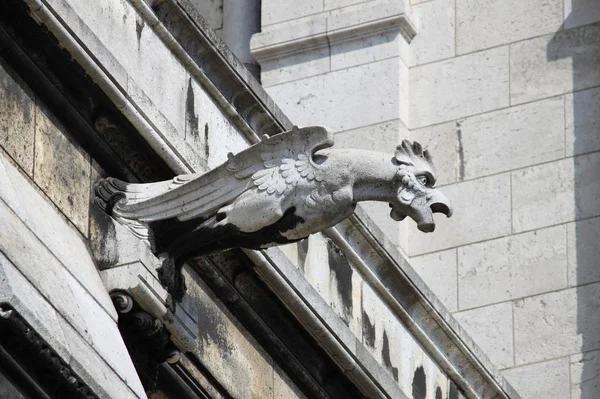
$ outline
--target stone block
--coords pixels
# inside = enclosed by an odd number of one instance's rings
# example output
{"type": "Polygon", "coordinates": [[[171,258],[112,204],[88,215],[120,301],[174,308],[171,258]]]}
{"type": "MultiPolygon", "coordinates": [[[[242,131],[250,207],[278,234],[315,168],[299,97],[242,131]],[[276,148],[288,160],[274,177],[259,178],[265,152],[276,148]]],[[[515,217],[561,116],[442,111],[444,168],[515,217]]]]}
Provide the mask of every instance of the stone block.
{"type": "Polygon", "coordinates": [[[330,45],[331,51],[331,69],[334,70],[348,68],[359,65],[399,56],[402,44],[404,40],[397,29],[392,31],[385,31],[379,34],[358,37],[352,40],[335,42],[330,45]]]}
{"type": "Polygon", "coordinates": [[[326,73],[330,70],[329,47],[321,47],[313,50],[294,54],[288,56],[269,59],[261,62],[261,82],[265,88],[267,87],[295,80],[326,73]]]}
{"type": "Polygon", "coordinates": [[[593,282],[600,281],[600,247],[598,244],[600,241],[600,217],[567,224],[568,262],[568,277],[570,286],[576,286],[593,282]]]}
{"type": "Polygon", "coordinates": [[[566,232],[565,225],[548,228],[458,248],[459,309],[465,309],[542,293],[567,287],[567,263],[566,232]]]}
{"type": "Polygon", "coordinates": [[[367,2],[372,1],[370,0],[324,0],[324,9],[326,10],[330,10],[349,6],[367,2]]]}
{"type": "Polygon", "coordinates": [[[223,22],[223,0],[191,0],[190,2],[202,15],[212,29],[217,29],[222,28],[223,22]]]}
{"type": "Polygon", "coordinates": [[[563,23],[563,29],[569,29],[593,23],[600,21],[600,3],[595,0],[564,0],[564,15],[565,19],[563,23]]]}
{"type": "Polygon", "coordinates": [[[600,153],[592,153],[512,172],[512,188],[513,226],[515,231],[523,231],[600,215],[600,183],[597,178],[597,172],[600,168],[600,153]]]}
{"type": "Polygon", "coordinates": [[[399,115],[399,85],[400,77],[398,71],[401,66],[398,58],[382,61],[333,72],[267,88],[267,91],[288,117],[300,126],[307,126],[326,123],[335,132],[349,130],[386,121],[397,119],[399,115]]]}
{"type": "Polygon", "coordinates": [[[409,125],[411,129],[439,123],[508,106],[509,102],[509,56],[508,47],[497,48],[412,68],[410,76],[410,121],[409,125]]]}
{"type": "Polygon", "coordinates": [[[275,367],[274,370],[273,395],[273,399],[305,399],[306,397],[298,387],[294,383],[285,373],[285,372],[278,367],[275,367]]]}
{"type": "Polygon", "coordinates": [[[560,26],[563,21],[563,0],[457,0],[456,7],[456,25],[457,53],[462,54],[555,32],[560,26]]]}
{"type": "Polygon", "coordinates": [[[327,23],[328,31],[343,29],[362,24],[398,15],[405,14],[407,11],[403,1],[389,0],[376,0],[362,3],[352,7],[342,8],[331,11],[330,16],[327,23]]]}
{"type": "Polygon", "coordinates": [[[230,151],[235,154],[247,148],[250,144],[244,135],[240,133],[215,102],[195,80],[191,79],[188,82],[188,90],[186,96],[186,142],[195,154],[196,170],[200,171],[217,167],[227,160],[227,155],[230,151]]]}
{"type": "MultiPolygon", "coordinates": [[[[568,357],[565,357],[544,362],[509,369],[503,371],[503,375],[521,396],[522,399],[562,399],[569,398],[569,361],[568,357]]],[[[578,396],[571,396],[574,399],[578,396]]]]}
{"type": "Polygon", "coordinates": [[[402,391],[408,395],[414,392],[413,382],[419,380],[419,392],[435,392],[438,386],[445,390],[448,379],[415,339],[371,288],[368,284],[363,284],[363,343],[366,348],[396,382],[402,391]]]}
{"type": "Polygon", "coordinates": [[[201,280],[197,275],[186,280],[188,294],[190,298],[190,311],[195,313],[191,316],[200,321],[198,325],[197,338],[198,346],[193,351],[195,356],[205,365],[212,376],[235,398],[267,398],[273,396],[273,360],[263,351],[261,347],[201,280]]]}
{"type": "Polygon", "coordinates": [[[285,22],[274,25],[263,27],[261,32],[257,33],[252,36],[250,45],[252,50],[255,50],[282,43],[292,43],[299,40],[303,41],[310,37],[316,43],[323,43],[321,36],[327,32],[327,17],[329,13],[323,13],[314,15],[285,22]]]}
{"type": "Polygon", "coordinates": [[[116,318],[114,307],[98,274],[96,266],[90,254],[87,241],[82,237],[72,225],[68,224],[64,217],[33,184],[19,169],[0,153],[0,198],[18,217],[44,244],[62,263],[72,276],[84,286],[93,295],[106,311],[112,314],[116,318]]]}
{"type": "Polygon", "coordinates": [[[464,161],[460,162],[464,155],[460,158],[460,147],[458,137],[458,129],[455,121],[441,124],[410,131],[410,139],[418,142],[430,151],[434,163],[437,176],[436,186],[450,184],[456,182],[464,176],[464,161]]]}
{"type": "Polygon", "coordinates": [[[393,154],[397,145],[404,139],[410,138],[408,130],[400,120],[396,119],[394,120],[380,123],[351,130],[335,133],[335,148],[352,148],[383,152],[393,154]]]}
{"type": "Polygon", "coordinates": [[[600,390],[600,351],[593,351],[578,355],[574,355],[570,357],[570,372],[571,394],[571,398],[590,399],[596,399],[600,390]]]}
{"type": "Polygon", "coordinates": [[[413,257],[410,258],[410,264],[433,292],[450,312],[454,312],[458,310],[457,303],[457,258],[456,249],[438,252],[431,254],[413,257]]]}
{"type": "Polygon", "coordinates": [[[455,56],[455,2],[451,0],[437,0],[413,6],[413,16],[418,34],[413,39],[410,44],[410,58],[409,65],[413,66],[427,63],[449,58],[455,56]]]}
{"type": "Polygon", "coordinates": [[[592,89],[565,95],[566,139],[566,155],[569,156],[600,150],[600,114],[598,111],[600,108],[600,88],[592,89]]]}
{"type": "Polygon", "coordinates": [[[68,343],[70,350],[74,355],[69,364],[74,371],[99,397],[126,399],[133,398],[147,398],[138,377],[128,381],[129,385],[116,373],[82,337],[71,325],[62,319],[59,319],[63,331],[68,343]]]}
{"type": "Polygon", "coordinates": [[[521,103],[565,93],[586,89],[600,84],[600,70],[596,67],[600,62],[600,24],[596,24],[559,32],[553,35],[548,35],[510,45],[510,78],[511,82],[510,91],[511,104],[521,103]]]}
{"type": "Polygon", "coordinates": [[[33,93],[25,84],[13,71],[0,64],[0,111],[0,146],[18,163],[20,167],[31,176],[33,172],[34,143],[35,125],[35,119],[36,107],[34,101],[35,98],[33,93]]]}
{"type": "Polygon", "coordinates": [[[600,328],[600,315],[598,311],[600,304],[600,283],[549,293],[516,301],[513,308],[514,316],[515,364],[520,365],[525,363],[536,362],[576,353],[586,352],[600,347],[600,336],[596,333],[600,328]]]}
{"type": "Polygon", "coordinates": [[[554,160],[564,157],[564,126],[563,98],[558,97],[550,99],[467,118],[459,122],[460,136],[465,159],[464,170],[464,178],[469,179],[554,160]]]}
{"type": "Polygon", "coordinates": [[[323,11],[323,0],[308,0],[300,2],[293,0],[263,0],[261,6],[261,23],[262,27],[279,22],[296,19],[305,16],[318,13],[323,11]]]}
{"type": "Polygon", "coordinates": [[[91,164],[90,157],[54,118],[44,108],[38,108],[36,122],[34,180],[53,202],[77,228],[82,234],[87,236],[88,230],[88,222],[91,164]]]}
{"type": "Polygon", "coordinates": [[[452,314],[456,319],[475,342],[498,368],[505,368],[513,365],[513,342],[512,303],[507,302],[499,304],[456,313],[452,314]]]}
{"type": "Polygon", "coordinates": [[[511,228],[510,223],[511,212],[510,205],[510,174],[500,174],[444,187],[441,191],[451,200],[454,210],[453,216],[449,219],[440,214],[435,215],[436,229],[432,234],[425,234],[417,230],[416,224],[411,221],[404,221],[410,225],[409,238],[410,256],[417,255],[504,236],[510,233],[511,228]]]}

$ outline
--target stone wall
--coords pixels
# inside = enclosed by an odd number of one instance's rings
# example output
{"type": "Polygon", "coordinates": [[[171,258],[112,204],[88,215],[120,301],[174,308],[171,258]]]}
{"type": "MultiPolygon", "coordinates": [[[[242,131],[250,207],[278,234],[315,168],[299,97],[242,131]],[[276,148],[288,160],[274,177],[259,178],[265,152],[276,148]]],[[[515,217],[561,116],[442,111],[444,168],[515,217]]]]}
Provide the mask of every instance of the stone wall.
{"type": "Polygon", "coordinates": [[[98,176],[99,167],[74,136],[70,134],[12,69],[0,61],[0,218],[2,225],[0,232],[0,302],[17,312],[66,364],[93,390],[96,395],[121,398],[146,397],[124,344],[117,326],[117,315],[88,249],[90,196],[91,184],[98,176]]]}
{"type": "MultiPolygon", "coordinates": [[[[600,234],[600,151],[598,120],[600,108],[600,45],[600,4],[583,0],[445,0],[413,1],[404,10],[416,27],[417,34],[409,45],[397,30],[343,42],[343,50],[336,43],[300,54],[278,55],[262,60],[263,80],[269,92],[296,124],[332,124],[339,144],[391,150],[400,137],[409,137],[428,146],[433,153],[443,191],[454,201],[455,212],[451,220],[439,219],[435,234],[423,235],[410,224],[408,234],[372,213],[391,238],[411,256],[411,264],[525,398],[595,398],[600,387],[598,354],[600,317],[597,311],[600,286],[598,238],[600,234]]],[[[376,9],[386,2],[375,1],[288,2],[263,1],[263,33],[252,42],[255,50],[297,41],[299,36],[315,37],[320,25],[355,10],[365,20],[381,18],[376,9]]]]}

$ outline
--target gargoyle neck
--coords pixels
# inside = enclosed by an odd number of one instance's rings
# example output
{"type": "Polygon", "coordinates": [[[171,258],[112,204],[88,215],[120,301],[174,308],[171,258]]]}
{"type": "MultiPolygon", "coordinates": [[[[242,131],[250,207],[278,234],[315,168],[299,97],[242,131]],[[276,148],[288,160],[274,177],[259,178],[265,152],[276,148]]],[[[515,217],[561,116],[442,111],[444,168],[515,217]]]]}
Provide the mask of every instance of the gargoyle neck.
{"type": "Polygon", "coordinates": [[[392,155],[380,152],[362,150],[344,149],[338,150],[331,150],[326,154],[331,162],[331,166],[339,170],[344,169],[348,171],[347,175],[350,179],[349,183],[352,188],[354,201],[383,201],[387,202],[391,201],[395,198],[396,192],[395,188],[392,182],[397,170],[397,166],[392,163],[392,155]]]}

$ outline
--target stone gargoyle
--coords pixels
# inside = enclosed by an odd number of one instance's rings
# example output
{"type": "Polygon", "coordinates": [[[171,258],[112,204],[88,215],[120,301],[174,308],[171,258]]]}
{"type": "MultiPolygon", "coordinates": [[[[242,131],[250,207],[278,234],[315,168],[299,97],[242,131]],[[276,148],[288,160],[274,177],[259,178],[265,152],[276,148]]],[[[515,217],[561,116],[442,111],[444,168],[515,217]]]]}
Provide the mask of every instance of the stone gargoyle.
{"type": "Polygon", "coordinates": [[[148,240],[157,254],[167,254],[159,272],[161,282],[176,300],[180,301],[185,291],[185,284],[181,272],[182,264],[192,258],[216,251],[238,247],[257,249],[294,242],[334,225],[352,214],[359,201],[386,201],[391,207],[391,218],[400,221],[409,215],[423,232],[432,232],[435,227],[432,213],[439,212],[451,217],[452,210],[449,200],[435,188],[435,174],[430,154],[418,143],[405,140],[397,148],[394,156],[384,153],[362,150],[333,148],[333,134],[322,127],[307,127],[265,137],[258,143],[235,155],[230,153],[225,163],[209,172],[177,176],[171,180],[146,184],[132,184],[112,178],[104,179],[97,184],[95,202],[118,221],[127,225],[138,237],[148,240]]]}

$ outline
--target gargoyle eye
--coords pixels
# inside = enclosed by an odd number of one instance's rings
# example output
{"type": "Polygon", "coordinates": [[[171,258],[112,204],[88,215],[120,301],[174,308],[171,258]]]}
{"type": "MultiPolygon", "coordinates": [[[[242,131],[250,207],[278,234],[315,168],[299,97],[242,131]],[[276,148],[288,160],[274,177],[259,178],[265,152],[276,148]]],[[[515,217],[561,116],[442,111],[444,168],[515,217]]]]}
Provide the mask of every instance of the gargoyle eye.
{"type": "Polygon", "coordinates": [[[428,177],[424,175],[420,176],[417,177],[417,178],[421,185],[422,184],[423,186],[427,186],[429,181],[428,182],[428,177]]]}

